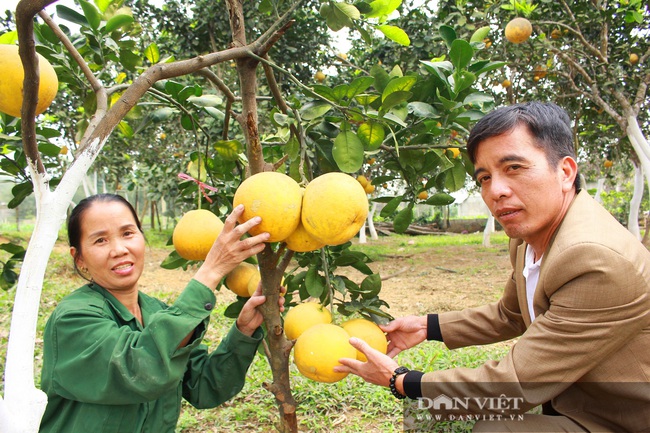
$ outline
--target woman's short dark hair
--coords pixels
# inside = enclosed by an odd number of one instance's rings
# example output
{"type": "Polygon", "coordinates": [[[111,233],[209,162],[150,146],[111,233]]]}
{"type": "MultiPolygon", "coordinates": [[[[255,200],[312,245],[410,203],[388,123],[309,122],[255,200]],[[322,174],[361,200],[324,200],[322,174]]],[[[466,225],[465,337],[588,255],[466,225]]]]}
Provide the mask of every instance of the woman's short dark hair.
{"type": "Polygon", "coordinates": [[[122,204],[128,208],[134,219],[139,230],[143,233],[141,223],[134,208],[126,199],[119,195],[104,193],[90,196],[81,200],[73,209],[67,219],[67,229],[69,246],[75,248],[75,255],[73,259],[75,271],[84,278],[87,278],[78,270],[76,262],[81,253],[81,225],[85,211],[91,207],[95,202],[117,202],[122,204]]]}
{"type": "MultiPolygon", "coordinates": [[[[533,137],[537,146],[545,152],[550,167],[556,167],[560,160],[566,156],[576,159],[573,137],[570,118],[565,110],[553,103],[528,102],[499,108],[489,113],[478,121],[471,131],[467,143],[467,150],[470,160],[475,163],[479,145],[484,141],[489,138],[508,133],[521,125],[525,126],[533,137]]],[[[576,176],[575,188],[579,189],[579,176],[576,176]]]]}

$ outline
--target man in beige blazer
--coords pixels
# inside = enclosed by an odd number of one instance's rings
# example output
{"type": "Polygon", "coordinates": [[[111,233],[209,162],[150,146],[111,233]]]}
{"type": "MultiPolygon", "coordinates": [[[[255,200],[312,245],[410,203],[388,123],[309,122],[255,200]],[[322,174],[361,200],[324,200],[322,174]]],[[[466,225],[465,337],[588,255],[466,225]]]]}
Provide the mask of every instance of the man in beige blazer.
{"type": "Polygon", "coordinates": [[[513,270],[500,300],[490,305],[454,312],[399,318],[382,327],[391,342],[386,356],[357,339],[350,339],[353,345],[367,354],[368,363],[345,358],[337,371],[349,371],[372,383],[389,387],[396,397],[414,399],[420,409],[426,409],[437,419],[477,420],[474,432],[559,432],[650,432],[650,252],[585,191],[580,191],[570,121],[565,111],[555,105],[530,102],[497,109],[481,119],[471,131],[467,148],[485,202],[510,239],[510,254],[513,270]],[[460,368],[424,373],[398,366],[392,357],[426,340],[440,340],[450,349],[518,338],[503,360],[489,362],[475,369],[460,368]],[[541,404],[544,414],[525,413],[541,404]]]}

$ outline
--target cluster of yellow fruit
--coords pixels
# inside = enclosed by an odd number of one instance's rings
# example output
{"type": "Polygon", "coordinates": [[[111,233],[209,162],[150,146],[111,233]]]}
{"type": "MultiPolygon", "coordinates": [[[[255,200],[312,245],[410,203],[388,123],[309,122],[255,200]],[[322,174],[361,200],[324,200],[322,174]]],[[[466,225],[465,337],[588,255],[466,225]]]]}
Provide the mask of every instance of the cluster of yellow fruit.
{"type": "Polygon", "coordinates": [[[340,325],[333,324],[331,313],[323,306],[316,302],[305,302],[290,309],[286,315],[284,321],[285,334],[288,339],[296,341],[294,348],[294,361],[300,373],[310,379],[321,382],[330,383],[336,382],[346,377],[347,373],[334,372],[333,368],[339,364],[338,359],[343,358],[350,358],[367,361],[366,356],[349,344],[349,339],[353,336],[364,341],[373,348],[383,353],[387,351],[387,339],[382,330],[374,323],[366,319],[358,318],[348,320],[340,325]]]}
{"type": "Polygon", "coordinates": [[[249,231],[253,235],[265,232],[270,234],[269,242],[285,242],[289,249],[298,252],[305,252],[319,249],[326,245],[340,245],[352,239],[360,229],[366,219],[368,211],[368,200],[364,191],[353,177],[343,173],[333,172],[324,174],[314,179],[303,189],[290,177],[280,172],[262,172],[247,178],[239,187],[234,195],[233,206],[244,204],[244,211],[238,222],[242,223],[256,216],[262,217],[261,223],[249,231]]]}
{"type": "Polygon", "coordinates": [[[372,194],[375,190],[376,188],[367,177],[363,175],[360,175],[356,178],[358,183],[362,186],[366,194],[372,194]]]}
{"type": "MultiPolygon", "coordinates": [[[[18,50],[18,46],[12,45],[0,44],[0,111],[15,117],[21,117],[21,110],[23,99],[23,91],[24,71],[18,50]]],[[[58,91],[58,79],[55,71],[51,64],[41,55],[37,53],[39,68],[39,81],[38,100],[36,110],[36,115],[43,113],[50,105],[53,101],[58,91]]]]}

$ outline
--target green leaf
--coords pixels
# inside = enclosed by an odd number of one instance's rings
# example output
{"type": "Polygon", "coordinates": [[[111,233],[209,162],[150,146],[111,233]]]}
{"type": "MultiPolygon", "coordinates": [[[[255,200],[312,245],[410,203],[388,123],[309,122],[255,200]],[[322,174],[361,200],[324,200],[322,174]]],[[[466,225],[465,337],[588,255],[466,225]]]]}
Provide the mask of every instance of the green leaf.
{"type": "Polygon", "coordinates": [[[478,76],[487,72],[504,67],[506,64],[506,62],[495,62],[484,61],[480,62],[477,62],[469,66],[468,69],[471,73],[472,72],[478,76]]]}
{"type": "Polygon", "coordinates": [[[33,191],[33,186],[30,180],[16,185],[11,189],[11,191],[13,197],[6,206],[9,208],[14,209],[24,201],[24,199],[31,195],[33,191]]]}
{"type": "Polygon", "coordinates": [[[99,12],[96,7],[92,4],[84,0],[79,0],[79,3],[90,26],[93,30],[97,30],[101,22],[101,16],[99,12]]]}
{"type": "Polygon", "coordinates": [[[361,284],[360,288],[364,299],[371,298],[377,296],[381,290],[382,283],[380,274],[371,274],[364,279],[361,284]]]}
{"type": "Polygon", "coordinates": [[[351,99],[356,96],[360,94],[369,88],[374,83],[375,79],[372,77],[361,77],[356,79],[351,83],[349,85],[347,94],[347,98],[351,99]]]}
{"type": "Polygon", "coordinates": [[[413,219],[413,203],[409,203],[407,207],[398,212],[394,219],[393,224],[395,232],[400,234],[405,232],[411,223],[413,219]]]}
{"type": "Polygon", "coordinates": [[[132,16],[124,14],[116,15],[109,19],[104,28],[104,33],[110,33],[115,30],[122,27],[127,26],[134,22],[134,18],[132,16]]]}
{"type": "Polygon", "coordinates": [[[157,109],[151,113],[151,120],[154,122],[161,122],[166,121],[174,115],[175,111],[170,107],[164,107],[157,109]]]}
{"type": "Polygon", "coordinates": [[[439,31],[441,36],[445,42],[448,47],[451,47],[452,43],[457,39],[457,35],[455,30],[451,27],[449,26],[443,25],[439,27],[439,31]]]}
{"type": "Polygon", "coordinates": [[[271,1],[269,0],[262,0],[259,5],[257,10],[261,13],[269,15],[273,10],[273,5],[271,1]]]}
{"type": "Polygon", "coordinates": [[[481,105],[485,103],[492,103],[494,100],[491,94],[480,92],[473,92],[465,97],[463,104],[466,105],[472,105],[474,104],[481,105]]]}
{"type": "Polygon", "coordinates": [[[393,107],[404,102],[408,101],[412,95],[412,92],[402,91],[398,91],[389,94],[382,103],[381,110],[382,113],[386,113],[393,107]]]}
{"type": "Polygon", "coordinates": [[[375,0],[368,4],[370,11],[364,13],[366,18],[378,18],[390,15],[393,12],[402,4],[402,0],[375,0]]]}
{"type": "Polygon", "coordinates": [[[128,138],[132,138],[134,134],[134,132],[130,125],[125,121],[123,119],[118,125],[119,130],[124,136],[128,138]]]}
{"type": "Polygon", "coordinates": [[[385,137],[385,132],[383,127],[380,123],[371,121],[362,123],[358,128],[357,135],[363,144],[365,151],[371,151],[379,149],[385,137]]]}
{"type": "Polygon", "coordinates": [[[383,92],[388,83],[391,79],[388,74],[381,65],[377,64],[378,65],[373,65],[370,71],[370,75],[375,79],[374,87],[380,92],[383,92]]]}
{"type": "Polygon", "coordinates": [[[237,140],[220,140],[214,143],[214,148],[219,156],[223,159],[231,161],[237,161],[239,158],[239,154],[245,151],[243,144],[237,140]]]}
{"type": "Polygon", "coordinates": [[[451,170],[447,170],[445,173],[445,187],[450,191],[457,191],[464,187],[466,178],[466,172],[464,167],[462,163],[458,162],[459,163],[455,163],[451,170]]]}
{"type": "Polygon", "coordinates": [[[449,54],[449,58],[451,62],[457,70],[463,69],[467,67],[471,60],[473,56],[474,51],[469,43],[461,39],[457,39],[452,43],[449,54]]]}
{"type": "Polygon", "coordinates": [[[391,94],[395,92],[402,91],[406,91],[410,90],[417,81],[417,77],[411,76],[402,77],[393,79],[387,83],[387,85],[382,93],[382,100],[384,100],[391,94]]]}
{"type": "MultiPolygon", "coordinates": [[[[397,196],[393,198],[382,208],[380,212],[380,216],[384,218],[387,218],[391,216],[402,202],[403,198],[403,196],[397,196]]],[[[380,200],[375,200],[378,201],[380,200]]]]}
{"type": "Polygon", "coordinates": [[[160,56],[158,48],[156,43],[152,43],[146,48],[144,53],[146,58],[148,59],[150,63],[155,64],[159,62],[160,56]]]}
{"type": "Polygon", "coordinates": [[[185,130],[192,131],[194,130],[194,121],[191,115],[183,114],[181,117],[181,125],[185,130]]]}
{"type": "Polygon", "coordinates": [[[474,84],[476,80],[476,76],[470,72],[465,70],[462,70],[453,74],[454,84],[454,93],[457,95],[474,84]]]}
{"type": "Polygon", "coordinates": [[[304,105],[301,109],[300,114],[303,120],[312,120],[322,116],[326,114],[332,107],[329,103],[322,101],[317,101],[313,102],[310,102],[304,105]]]}
{"type": "Polygon", "coordinates": [[[245,303],[248,298],[243,298],[238,296],[236,301],[231,304],[226,308],[224,312],[224,316],[231,319],[236,319],[239,315],[245,303]]]}
{"type": "Polygon", "coordinates": [[[452,204],[455,201],[454,197],[446,193],[436,193],[428,198],[425,202],[425,204],[435,206],[444,206],[452,204]]]}
{"type": "Polygon", "coordinates": [[[309,295],[315,298],[320,298],[325,288],[322,276],[318,273],[318,269],[315,267],[311,267],[307,272],[305,279],[305,286],[307,291],[309,295]]]}
{"type": "Polygon", "coordinates": [[[355,96],[355,100],[361,105],[365,107],[369,106],[371,104],[381,96],[374,94],[362,94],[360,95],[355,96]]]}
{"type": "Polygon", "coordinates": [[[47,142],[43,143],[40,143],[38,146],[39,153],[40,152],[46,156],[53,157],[55,157],[59,155],[60,151],[60,147],[54,144],[47,142]]]}
{"type": "Polygon", "coordinates": [[[84,27],[89,27],[89,24],[85,16],[79,13],[74,10],[62,5],[57,5],[56,10],[57,16],[62,19],[84,27]]]}
{"type": "Polygon", "coordinates": [[[487,36],[489,34],[490,28],[489,26],[484,26],[479,28],[472,34],[472,35],[470,39],[470,43],[475,42],[482,42],[487,36]]]}
{"type": "Polygon", "coordinates": [[[416,101],[408,103],[408,107],[409,111],[415,116],[421,118],[438,118],[440,117],[435,109],[432,105],[419,101],[416,101]]]}
{"type": "Polygon", "coordinates": [[[342,2],[336,2],[332,5],[344,14],[349,18],[353,20],[359,19],[361,15],[358,9],[354,6],[350,4],[342,2]]]}
{"type": "Polygon", "coordinates": [[[358,171],[363,164],[364,154],[364,148],[362,143],[359,139],[356,134],[351,131],[344,131],[339,134],[334,141],[334,145],[332,149],[332,155],[337,165],[342,172],[351,173],[358,171]]]}
{"type": "Polygon", "coordinates": [[[0,250],[7,252],[13,255],[24,255],[25,251],[26,251],[22,246],[11,243],[4,243],[0,244],[0,250]]]}
{"type": "Polygon", "coordinates": [[[224,102],[218,95],[210,94],[206,94],[199,96],[191,96],[187,98],[187,101],[198,107],[214,107],[218,106],[224,102]]]}
{"type": "Polygon", "coordinates": [[[13,44],[18,41],[18,35],[16,30],[14,30],[2,34],[1,36],[0,34],[0,44],[13,44]]]}
{"type": "Polygon", "coordinates": [[[164,259],[160,266],[165,269],[175,269],[180,267],[184,265],[189,261],[183,258],[174,250],[164,259]]]}
{"type": "Polygon", "coordinates": [[[213,107],[204,107],[203,110],[209,114],[212,118],[216,120],[221,121],[225,119],[225,113],[213,107]]]}
{"type": "Polygon", "coordinates": [[[410,46],[410,40],[406,32],[400,28],[396,26],[388,25],[378,25],[377,29],[381,32],[388,38],[393,41],[403,46],[410,46]]]}
{"type": "Polygon", "coordinates": [[[112,4],[114,0],[95,0],[94,2],[102,13],[106,12],[106,11],[111,4],[112,4]]]}

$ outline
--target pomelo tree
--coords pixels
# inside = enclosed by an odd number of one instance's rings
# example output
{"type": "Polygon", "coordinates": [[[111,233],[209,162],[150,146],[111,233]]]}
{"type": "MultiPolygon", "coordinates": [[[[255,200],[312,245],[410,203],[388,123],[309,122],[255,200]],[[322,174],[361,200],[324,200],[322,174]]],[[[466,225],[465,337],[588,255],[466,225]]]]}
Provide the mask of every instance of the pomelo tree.
{"type": "MultiPolygon", "coordinates": [[[[281,169],[303,185],[324,172],[337,171],[353,174],[361,171],[367,156],[381,152],[386,172],[372,180],[373,186],[400,180],[407,186],[398,194],[381,194],[374,200],[385,203],[383,214],[393,216],[396,229],[401,231],[412,221],[414,204],[424,189],[432,192],[424,202],[438,206],[454,201],[448,193],[463,186],[471,167],[464,154],[450,151],[444,130],[465,130],[494,105],[490,94],[475,90],[479,79],[504,65],[490,60],[483,50],[488,28],[478,29],[465,41],[450,26],[442,27],[436,35],[446,54],[424,59],[414,69],[378,64],[332,86],[298,80],[300,73],[273,61],[274,49],[289,30],[304,3],[263,2],[257,13],[273,16],[266,29],[248,28],[251,15],[240,1],[226,0],[230,38],[226,47],[215,43],[191,57],[179,58],[163,51],[155,42],[142,42],[136,16],[118,0],[79,1],[80,10],[59,6],[57,19],[80,25],[80,34],[74,33],[42,11],[52,0],[21,0],[16,11],[16,36],[25,73],[21,119],[3,115],[3,157],[16,165],[14,197],[17,204],[33,192],[37,207],[37,218],[17,284],[5,369],[4,395],[0,402],[0,430],[10,432],[36,432],[46,404],[45,395],[34,385],[34,354],[37,314],[46,264],[73,196],[108,145],[117,148],[149,126],[176,123],[196,139],[183,158],[194,163],[195,177],[178,185],[179,196],[222,215],[231,208],[233,192],[247,175],[281,169]],[[77,119],[66,133],[75,138],[74,153],[62,164],[59,157],[66,154],[54,128],[62,119],[35,116],[38,82],[36,50],[55,66],[70,115],[77,119]],[[233,63],[236,74],[225,81],[218,68],[233,63]]],[[[290,391],[289,358],[293,344],[283,333],[282,318],[275,307],[283,276],[291,294],[301,299],[316,298],[345,315],[358,314],[378,320],[389,317],[379,296],[382,279],[368,268],[366,256],[350,250],[350,243],[296,256],[281,242],[270,244],[258,257],[264,293],[269,301],[263,309],[267,334],[265,345],[274,380],[266,386],[278,402],[280,432],[297,432],[296,403],[290,391]],[[360,284],[334,273],[339,266],[353,266],[367,275],[360,284]],[[289,263],[295,259],[302,271],[285,275],[289,263]]],[[[331,29],[353,28],[370,45],[376,32],[401,45],[411,44],[407,34],[387,19],[399,6],[399,2],[376,1],[354,5],[340,2],[321,3],[319,13],[331,29]]],[[[168,139],[159,134],[148,145],[126,154],[120,170],[140,170],[168,139]]],[[[169,267],[193,265],[172,252],[163,265],[169,267]]],[[[242,302],[240,298],[226,312],[235,315],[242,302]]],[[[4,42],[13,43],[12,34],[5,34],[4,42]]],[[[163,167],[161,178],[174,172],[163,167]]],[[[109,187],[119,190],[117,179],[109,187]]]]}
{"type": "Polygon", "coordinates": [[[501,3],[473,2],[473,9],[447,4],[441,12],[441,20],[452,22],[464,19],[477,25],[490,25],[493,29],[490,50],[509,63],[503,74],[482,84],[496,89],[498,103],[512,103],[535,99],[554,101],[568,110],[575,123],[575,139],[581,172],[591,178],[615,178],[618,171],[625,178],[634,177],[634,192],[627,223],[628,229],[639,237],[639,210],[645,182],[650,182],[648,134],[650,105],[648,63],[650,56],[650,10],[647,3],[642,1],[608,2],[575,1],[535,2],[528,0],[515,0],[501,3]],[[519,45],[504,40],[505,25],[516,17],[526,17],[532,23],[533,33],[529,39],[519,45]]]}

